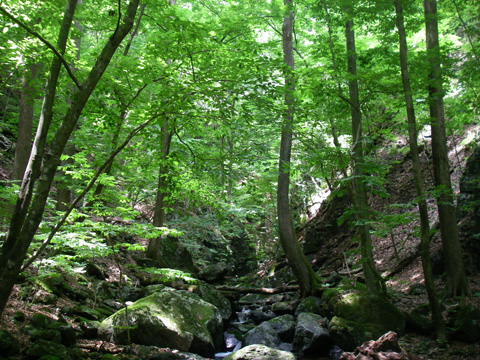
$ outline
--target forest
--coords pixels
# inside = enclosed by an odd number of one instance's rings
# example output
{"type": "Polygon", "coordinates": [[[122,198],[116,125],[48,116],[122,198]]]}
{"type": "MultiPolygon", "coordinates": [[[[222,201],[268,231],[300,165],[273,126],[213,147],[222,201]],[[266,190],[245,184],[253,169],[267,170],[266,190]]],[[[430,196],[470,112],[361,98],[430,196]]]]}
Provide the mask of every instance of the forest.
{"type": "Polygon", "coordinates": [[[0,0],[0,359],[112,359],[292,359],[378,360],[383,359],[478,359],[480,354],[480,0],[266,0],[196,0],[0,0]]]}

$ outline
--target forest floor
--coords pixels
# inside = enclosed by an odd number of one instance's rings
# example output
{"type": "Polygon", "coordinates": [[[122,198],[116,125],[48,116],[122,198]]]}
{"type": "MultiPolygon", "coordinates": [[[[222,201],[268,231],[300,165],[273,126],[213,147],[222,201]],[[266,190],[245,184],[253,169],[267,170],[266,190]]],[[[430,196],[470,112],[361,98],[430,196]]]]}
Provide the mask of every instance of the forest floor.
{"type": "MultiPolygon", "coordinates": [[[[403,311],[410,310],[419,304],[428,302],[423,283],[423,272],[418,250],[418,238],[415,234],[419,222],[415,219],[409,219],[405,224],[393,228],[389,236],[373,236],[374,253],[377,265],[384,275],[390,275],[387,284],[392,293],[396,305],[403,311]]],[[[469,344],[457,341],[442,343],[437,342],[434,337],[411,333],[407,333],[400,338],[401,345],[409,353],[426,360],[443,360],[480,359],[480,343],[469,344]]],[[[25,301],[19,294],[19,286],[15,286],[8,306],[3,317],[0,321],[0,327],[9,331],[20,340],[23,347],[29,347],[28,337],[21,332],[22,325],[13,321],[13,314],[21,310],[27,317],[39,312],[54,318],[59,314],[59,308],[75,305],[71,300],[60,298],[54,306],[25,301]]],[[[390,204],[410,202],[415,197],[408,161],[403,161],[405,154],[399,151],[393,154],[384,154],[385,158],[398,156],[399,161],[387,175],[387,191],[391,196],[387,198],[379,197],[370,198],[372,207],[380,211],[390,204]]],[[[342,233],[340,238],[332,237],[322,250],[325,254],[317,254],[318,259],[330,258],[332,260],[324,264],[322,271],[351,271],[348,264],[352,264],[345,256],[356,245],[342,233]]],[[[452,166],[452,180],[457,194],[459,179],[465,166],[465,160],[469,153],[469,149],[461,147],[462,138],[450,137],[450,159],[452,166]]],[[[80,348],[91,350],[106,349],[111,353],[119,353],[125,351],[125,347],[109,344],[99,340],[80,340],[79,344],[80,348]]],[[[458,300],[471,303],[480,309],[480,272],[468,274],[473,297],[458,300]]],[[[133,262],[131,258],[99,259],[105,267],[107,261],[112,268],[121,265],[123,274],[129,274],[129,265],[133,262]]],[[[427,189],[432,186],[432,168],[424,151],[423,170],[427,189]]],[[[432,229],[438,228],[438,219],[434,199],[428,199],[432,229]]],[[[441,250],[440,238],[437,233],[432,239],[432,255],[441,250]]],[[[445,285],[442,276],[437,276],[436,281],[437,290],[441,293],[445,285]]],[[[5,178],[8,171],[0,165],[0,177],[5,178]]],[[[461,221],[460,228],[462,236],[466,236],[465,228],[461,221]]],[[[471,128],[467,132],[477,132],[479,128],[471,128]]],[[[113,281],[119,273],[111,272],[113,281]]],[[[398,213],[411,211],[399,208],[398,213]]],[[[310,221],[321,221],[317,216],[317,220],[312,217],[310,221]]],[[[427,143],[425,151],[429,152],[427,143]]],[[[448,304],[444,311],[448,312],[448,304]]],[[[354,251],[352,257],[356,256],[354,251]]]]}

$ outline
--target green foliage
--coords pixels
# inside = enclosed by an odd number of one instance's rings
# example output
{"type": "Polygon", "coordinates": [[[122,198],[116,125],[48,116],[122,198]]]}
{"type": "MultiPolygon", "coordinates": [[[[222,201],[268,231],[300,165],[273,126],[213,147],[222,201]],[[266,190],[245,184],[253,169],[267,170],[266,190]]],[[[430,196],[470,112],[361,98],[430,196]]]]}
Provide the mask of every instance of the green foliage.
{"type": "MultiPolygon", "coordinates": [[[[16,201],[17,193],[19,189],[18,183],[13,181],[0,181],[0,230],[2,231],[8,224],[9,219],[14,206],[16,201]]],[[[4,233],[0,232],[0,240],[4,235],[4,233]]]]}
{"type": "Polygon", "coordinates": [[[166,283],[180,282],[185,284],[189,284],[194,285],[198,283],[198,280],[189,273],[179,270],[175,269],[159,268],[144,268],[143,270],[149,274],[153,274],[159,283],[168,284],[166,283]]]}
{"type": "MultiPolygon", "coordinates": [[[[150,118],[156,119],[132,139],[127,148],[118,155],[109,171],[100,176],[101,191],[91,190],[81,209],[75,211],[53,241],[48,260],[43,260],[42,266],[68,266],[77,270],[90,256],[107,256],[118,250],[139,251],[139,246],[115,239],[123,233],[145,238],[154,238],[162,235],[178,236],[187,248],[198,255],[223,260],[228,259],[228,238],[246,238],[264,257],[276,252],[276,184],[278,173],[278,152],[284,93],[282,72],[281,23],[287,10],[280,1],[263,2],[179,2],[171,7],[167,1],[147,1],[144,15],[127,55],[120,48],[86,106],[71,142],[76,152],[72,155],[63,155],[55,186],[69,188],[74,196],[78,195],[110,154],[136,126],[150,118]],[[150,219],[157,191],[160,165],[166,170],[164,192],[168,229],[155,229],[144,224],[150,219]],[[172,134],[169,155],[165,157],[162,144],[166,131],[172,134]],[[202,254],[200,244],[208,246],[209,254],[202,254]]],[[[327,0],[328,25],[323,2],[299,1],[296,5],[295,49],[296,53],[296,78],[293,156],[290,164],[292,188],[291,199],[295,223],[301,225],[301,215],[313,197],[327,186],[345,191],[350,182],[351,132],[344,32],[345,18],[344,3],[327,0]]],[[[398,61],[392,3],[367,1],[354,5],[358,71],[365,140],[361,143],[366,153],[361,180],[373,196],[387,197],[384,179],[394,162],[379,162],[375,154],[387,143],[394,143],[398,135],[405,136],[406,129],[398,61]]],[[[446,114],[450,131],[461,130],[478,119],[479,63],[478,1],[465,2],[441,1],[441,23],[446,114]]],[[[38,40],[2,15],[0,25],[0,131],[15,134],[18,121],[20,80],[33,64],[44,64],[32,86],[36,99],[42,96],[42,89],[53,54],[38,40]]],[[[102,0],[80,5],[75,16],[80,26],[73,29],[65,58],[81,79],[97,58],[102,45],[115,28],[117,7],[110,1],[102,0]],[[77,50],[74,39],[82,40],[77,50]]],[[[422,124],[429,122],[427,96],[427,65],[423,30],[424,20],[420,2],[406,2],[404,7],[409,49],[410,73],[418,120],[422,124]]],[[[64,4],[60,1],[12,1],[1,5],[49,41],[55,43],[64,4]]],[[[378,236],[389,236],[395,227],[411,221],[410,209],[389,209],[382,213],[369,212],[364,218],[378,236]]],[[[0,188],[0,227],[5,228],[18,186],[2,181],[0,188]]],[[[63,72],[59,80],[53,130],[70,102],[71,81],[63,72]]],[[[54,197],[47,203],[47,214],[30,252],[37,249],[61,214],[54,212],[54,197]]],[[[348,208],[337,221],[360,225],[356,215],[367,210],[348,208]]],[[[35,116],[39,113],[40,101],[35,101],[35,116]]],[[[389,148],[390,154],[397,155],[396,148],[389,148]]]]}

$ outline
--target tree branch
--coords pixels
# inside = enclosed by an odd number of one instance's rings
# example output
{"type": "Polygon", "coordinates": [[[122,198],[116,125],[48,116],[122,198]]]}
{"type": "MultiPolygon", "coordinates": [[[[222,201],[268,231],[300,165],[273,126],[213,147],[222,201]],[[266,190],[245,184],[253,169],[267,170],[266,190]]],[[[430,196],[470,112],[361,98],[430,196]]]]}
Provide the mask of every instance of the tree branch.
{"type": "Polygon", "coordinates": [[[72,80],[78,88],[80,88],[80,84],[66,61],[62,55],[58,52],[54,46],[38,33],[30,28],[25,24],[16,18],[0,5],[0,12],[4,14],[4,15],[24,29],[30,34],[37,38],[49,48],[58,58],[64,66],[67,72],[72,80]]]}
{"type": "Polygon", "coordinates": [[[84,189],[75,199],[71,204],[57,224],[53,227],[48,236],[42,243],[39,249],[26,261],[21,270],[22,272],[35,261],[41,254],[46,247],[51,241],[76,206],[91,189],[99,177],[104,171],[113,161],[117,154],[127,146],[131,139],[151,122],[163,114],[164,113],[155,115],[133,129],[126,138],[123,143],[114,150],[109,157],[96,172],[88,184],[84,189]]]}

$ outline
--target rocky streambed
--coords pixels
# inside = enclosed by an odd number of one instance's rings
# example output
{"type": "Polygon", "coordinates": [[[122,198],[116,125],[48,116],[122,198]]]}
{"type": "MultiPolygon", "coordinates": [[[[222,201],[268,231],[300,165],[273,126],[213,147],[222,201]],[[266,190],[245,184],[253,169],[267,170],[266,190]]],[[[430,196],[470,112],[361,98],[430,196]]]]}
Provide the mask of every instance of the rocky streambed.
{"type": "MultiPolygon", "coordinates": [[[[34,278],[36,291],[27,291],[33,282],[22,284],[16,296],[25,291],[22,301],[32,301],[40,312],[28,314],[20,309],[6,314],[9,331],[3,330],[0,337],[0,358],[17,359],[122,359],[222,359],[229,360],[252,359],[353,359],[361,355],[359,346],[392,331],[398,334],[413,330],[433,334],[427,308],[423,305],[408,314],[401,313],[389,300],[368,294],[361,283],[337,276],[327,281],[321,296],[299,299],[296,291],[287,291],[277,294],[262,294],[254,293],[232,296],[233,292],[223,293],[210,284],[172,270],[163,269],[163,276],[150,278],[134,286],[128,283],[117,284],[104,281],[102,273],[91,271],[90,275],[74,276],[57,273],[34,278]],[[357,353],[344,353],[356,349],[357,353]]],[[[477,341],[480,337],[480,317],[476,308],[466,306],[452,312],[453,330],[451,335],[477,341]]],[[[390,335],[385,341],[392,345],[389,349],[403,359],[403,352],[390,335]]],[[[371,345],[363,347],[365,353],[376,347],[371,345]]]]}

